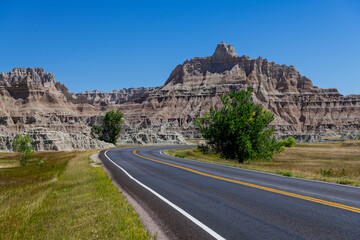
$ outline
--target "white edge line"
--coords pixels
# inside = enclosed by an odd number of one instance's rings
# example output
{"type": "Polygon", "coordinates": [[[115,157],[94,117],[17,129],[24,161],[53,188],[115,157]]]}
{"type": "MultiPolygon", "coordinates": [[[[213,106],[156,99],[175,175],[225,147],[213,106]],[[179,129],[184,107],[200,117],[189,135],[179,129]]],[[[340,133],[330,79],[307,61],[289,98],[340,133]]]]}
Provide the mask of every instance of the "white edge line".
{"type": "Polygon", "coordinates": [[[124,169],[118,165],[107,156],[108,149],[104,153],[104,154],[110,162],[111,162],[121,170],[131,179],[137,183],[141,186],[146,189],[159,198],[166,203],[179,212],[197,225],[216,239],[222,240],[222,239],[226,240],[224,238],[211,229],[201,222],[179,207],[155,191],[139,181],[133,177],[124,169]]]}
{"type": "MultiPolygon", "coordinates": [[[[261,173],[278,177],[294,179],[298,179],[298,180],[314,182],[323,184],[327,184],[340,187],[346,187],[355,189],[359,189],[359,187],[358,186],[342,184],[333,182],[322,181],[320,180],[310,179],[299,177],[290,177],[277,174],[273,173],[260,171],[256,170],[248,169],[239,167],[235,167],[221,164],[205,162],[203,161],[199,161],[191,159],[185,158],[179,158],[168,155],[163,153],[164,149],[160,151],[161,154],[166,156],[169,157],[174,158],[178,160],[183,160],[183,159],[194,162],[207,164],[212,165],[225,167],[234,169],[238,169],[251,172],[260,173],[261,173]]],[[[165,149],[165,151],[168,150],[170,149],[165,149]]],[[[178,148],[181,149],[183,148],[178,148]]]]}

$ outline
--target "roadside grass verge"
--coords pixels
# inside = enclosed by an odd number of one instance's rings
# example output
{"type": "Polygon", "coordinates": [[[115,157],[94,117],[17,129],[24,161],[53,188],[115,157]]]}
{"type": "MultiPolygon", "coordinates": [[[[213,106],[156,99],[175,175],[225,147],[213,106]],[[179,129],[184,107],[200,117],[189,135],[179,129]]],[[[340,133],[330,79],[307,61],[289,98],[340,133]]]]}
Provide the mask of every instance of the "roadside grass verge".
{"type": "Polygon", "coordinates": [[[229,160],[223,159],[217,154],[204,154],[195,148],[181,149],[175,149],[164,151],[164,153],[173,156],[207,162],[260,171],[278,174],[285,176],[311,179],[360,186],[360,145],[349,141],[342,143],[307,144],[298,144],[292,148],[287,148],[281,153],[275,154],[272,162],[264,161],[249,161],[241,164],[234,160],[229,160]]]}
{"type": "Polygon", "coordinates": [[[22,167],[17,164],[19,156],[13,153],[0,153],[0,160],[0,207],[0,239],[150,239],[150,234],[142,224],[137,214],[114,185],[102,168],[90,166],[91,161],[88,157],[97,152],[91,151],[53,152],[36,152],[28,164],[22,167]]]}

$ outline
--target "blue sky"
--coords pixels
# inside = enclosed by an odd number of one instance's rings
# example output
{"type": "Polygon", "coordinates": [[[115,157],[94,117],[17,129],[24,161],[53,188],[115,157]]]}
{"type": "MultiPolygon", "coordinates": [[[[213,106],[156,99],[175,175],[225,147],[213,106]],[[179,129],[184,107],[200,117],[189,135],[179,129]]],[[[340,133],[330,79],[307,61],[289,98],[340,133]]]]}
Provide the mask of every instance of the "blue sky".
{"type": "Polygon", "coordinates": [[[65,84],[72,93],[90,90],[110,91],[121,88],[159,86],[163,85],[173,69],[187,59],[212,55],[217,44],[223,41],[233,45],[239,55],[246,55],[252,58],[262,57],[280,64],[294,65],[304,75],[311,79],[315,85],[324,88],[335,87],[343,94],[360,94],[360,0],[328,1],[184,1],[110,1],[106,0],[98,1],[46,1],[30,0],[26,1],[0,0],[0,72],[7,72],[16,67],[41,67],[54,74],[57,80],[65,84]]]}

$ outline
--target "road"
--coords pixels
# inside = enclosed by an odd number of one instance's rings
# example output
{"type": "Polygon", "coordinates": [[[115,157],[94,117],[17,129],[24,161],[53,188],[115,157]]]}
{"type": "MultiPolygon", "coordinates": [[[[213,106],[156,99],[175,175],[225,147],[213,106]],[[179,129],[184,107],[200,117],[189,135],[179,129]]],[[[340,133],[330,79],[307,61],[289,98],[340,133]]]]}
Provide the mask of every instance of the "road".
{"type": "Polygon", "coordinates": [[[171,148],[180,148],[185,146],[165,146],[162,147],[115,149],[100,153],[103,163],[117,182],[148,211],[158,224],[164,229],[171,239],[345,239],[360,239],[360,188],[335,184],[281,176],[270,174],[177,158],[163,155],[161,151],[171,148]]]}

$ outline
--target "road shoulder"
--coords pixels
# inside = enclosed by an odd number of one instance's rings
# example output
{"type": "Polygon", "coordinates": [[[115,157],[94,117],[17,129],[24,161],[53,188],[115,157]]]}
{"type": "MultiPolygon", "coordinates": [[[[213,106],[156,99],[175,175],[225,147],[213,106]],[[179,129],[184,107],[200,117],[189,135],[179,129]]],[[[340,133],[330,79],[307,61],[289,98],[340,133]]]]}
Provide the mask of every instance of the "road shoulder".
{"type": "MultiPolygon", "coordinates": [[[[104,164],[101,164],[102,168],[106,171],[110,178],[111,178],[112,182],[126,198],[126,199],[129,203],[139,215],[140,219],[145,226],[151,234],[151,236],[157,236],[157,239],[162,239],[166,240],[170,239],[160,225],[156,222],[154,220],[146,210],[141,206],[139,202],[135,200],[132,196],[123,189],[120,184],[115,181],[114,176],[104,164]]],[[[99,158],[99,153],[97,153],[93,155],[92,154],[91,158],[94,162],[99,163],[101,163],[100,156],[99,158]]]]}

